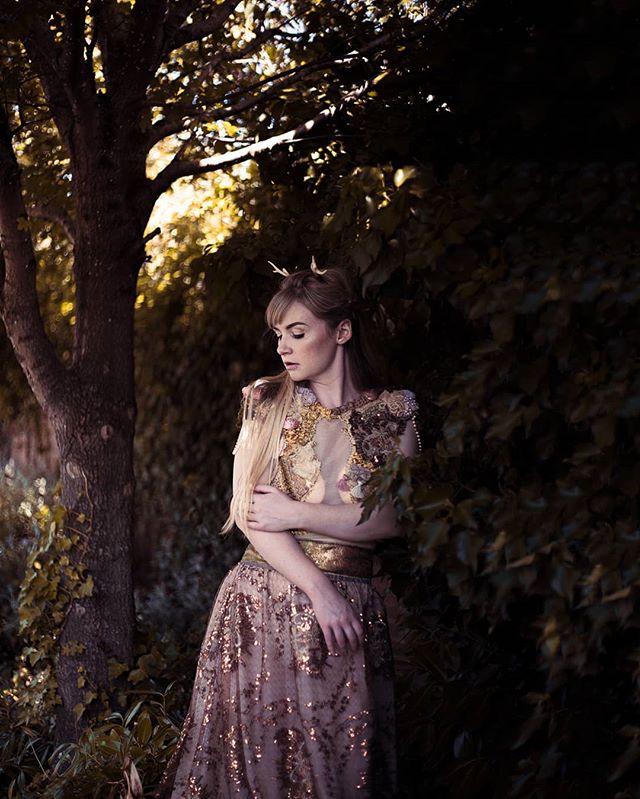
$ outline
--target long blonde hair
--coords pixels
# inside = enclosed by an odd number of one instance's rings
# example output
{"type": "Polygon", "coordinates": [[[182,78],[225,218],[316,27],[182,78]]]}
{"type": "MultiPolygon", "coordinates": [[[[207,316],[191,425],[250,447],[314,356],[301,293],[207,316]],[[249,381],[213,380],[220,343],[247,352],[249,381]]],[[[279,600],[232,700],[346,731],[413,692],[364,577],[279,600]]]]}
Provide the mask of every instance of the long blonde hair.
{"type": "MultiPolygon", "coordinates": [[[[310,269],[297,271],[287,276],[281,281],[279,289],[269,302],[265,315],[267,326],[272,329],[280,323],[289,307],[295,302],[301,303],[333,331],[344,318],[352,321],[352,335],[345,345],[346,362],[352,382],[359,392],[379,386],[380,371],[375,353],[371,345],[371,338],[366,329],[368,320],[349,275],[341,269],[329,268],[321,272],[310,269]]],[[[281,432],[294,395],[295,383],[285,369],[279,374],[258,379],[250,385],[243,402],[241,439],[240,446],[246,447],[247,459],[237,488],[232,498],[228,515],[221,533],[228,533],[236,524],[245,528],[253,490],[266,469],[269,484],[275,475],[281,443],[281,432]]]]}

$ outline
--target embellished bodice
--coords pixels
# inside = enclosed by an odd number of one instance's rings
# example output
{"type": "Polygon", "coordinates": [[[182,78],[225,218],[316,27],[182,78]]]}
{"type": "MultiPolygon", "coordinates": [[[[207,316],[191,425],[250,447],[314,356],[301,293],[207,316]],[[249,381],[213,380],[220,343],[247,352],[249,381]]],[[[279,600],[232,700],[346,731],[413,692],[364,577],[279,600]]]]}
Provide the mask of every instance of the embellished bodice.
{"type": "MultiPolygon", "coordinates": [[[[257,482],[270,483],[297,501],[334,505],[360,502],[366,495],[368,482],[372,474],[385,460],[389,453],[399,448],[400,440],[410,421],[414,426],[417,407],[415,396],[410,390],[369,390],[339,407],[331,408],[324,407],[306,382],[295,384],[292,401],[281,432],[278,461],[270,482],[266,470],[257,482]]],[[[320,533],[295,528],[292,532],[297,539],[340,542],[339,540],[320,533]]],[[[259,418],[267,407],[269,400],[260,396],[255,414],[259,418]]],[[[242,446],[243,436],[241,432],[233,454],[242,446]]],[[[359,542],[359,546],[370,548],[376,545],[372,542],[359,542]]]]}
{"type": "Polygon", "coordinates": [[[320,404],[311,388],[304,384],[296,384],[292,405],[284,423],[280,456],[274,484],[297,500],[330,504],[358,502],[364,498],[368,481],[373,471],[384,462],[388,453],[396,449],[408,422],[415,416],[417,408],[414,394],[408,390],[388,391],[366,391],[354,400],[336,408],[327,408],[320,404]]]}

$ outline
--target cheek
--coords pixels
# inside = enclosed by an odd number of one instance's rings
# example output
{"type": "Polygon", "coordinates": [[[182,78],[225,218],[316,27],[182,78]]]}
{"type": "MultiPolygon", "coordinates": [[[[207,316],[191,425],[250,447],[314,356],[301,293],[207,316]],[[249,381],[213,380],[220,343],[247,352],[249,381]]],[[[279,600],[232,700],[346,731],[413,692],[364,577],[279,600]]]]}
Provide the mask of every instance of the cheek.
{"type": "Polygon", "coordinates": [[[316,338],[302,341],[305,345],[304,354],[310,359],[314,361],[324,361],[331,358],[333,350],[331,341],[323,337],[314,337],[316,338]]]}
{"type": "Polygon", "coordinates": [[[307,336],[302,339],[292,340],[292,345],[296,353],[302,356],[308,357],[312,357],[315,349],[314,341],[307,336]]]}

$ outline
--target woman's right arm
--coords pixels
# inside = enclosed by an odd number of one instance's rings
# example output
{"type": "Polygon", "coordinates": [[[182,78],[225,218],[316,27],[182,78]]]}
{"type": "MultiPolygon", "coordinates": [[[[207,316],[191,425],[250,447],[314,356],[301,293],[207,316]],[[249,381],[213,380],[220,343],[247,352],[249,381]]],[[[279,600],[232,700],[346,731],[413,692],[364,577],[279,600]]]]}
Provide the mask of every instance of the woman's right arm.
{"type": "MultiPolygon", "coordinates": [[[[245,524],[240,529],[258,552],[269,564],[309,597],[329,650],[342,649],[349,645],[356,650],[363,637],[363,628],[350,603],[343,597],[323,571],[307,557],[292,534],[288,532],[268,532],[252,529],[245,529],[245,524]]],[[[236,492],[243,472],[246,455],[246,447],[241,447],[235,452],[233,470],[233,491],[236,492]]]]}

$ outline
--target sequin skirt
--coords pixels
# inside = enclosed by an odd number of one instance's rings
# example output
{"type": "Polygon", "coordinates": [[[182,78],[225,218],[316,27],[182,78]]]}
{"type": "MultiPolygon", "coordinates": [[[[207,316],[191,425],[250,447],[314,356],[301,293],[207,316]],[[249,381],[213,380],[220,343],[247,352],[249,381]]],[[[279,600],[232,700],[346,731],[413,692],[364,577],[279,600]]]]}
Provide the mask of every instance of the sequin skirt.
{"type": "Polygon", "coordinates": [[[396,768],[393,663],[384,604],[370,579],[371,552],[357,547],[305,541],[300,544],[354,608],[364,625],[364,644],[355,651],[329,652],[308,596],[263,560],[253,547],[248,547],[242,560],[226,574],[215,597],[199,655],[191,701],[181,732],[156,794],[156,799],[224,799],[232,797],[243,799],[393,799],[396,795],[396,768]]]}

